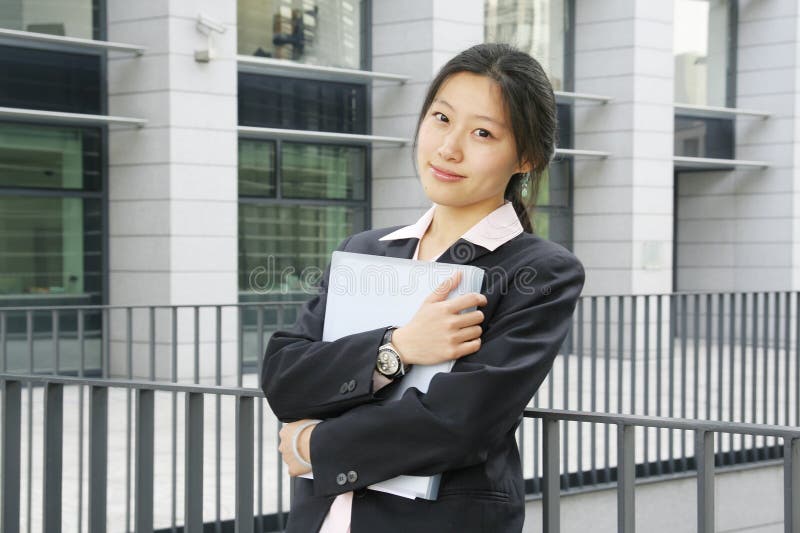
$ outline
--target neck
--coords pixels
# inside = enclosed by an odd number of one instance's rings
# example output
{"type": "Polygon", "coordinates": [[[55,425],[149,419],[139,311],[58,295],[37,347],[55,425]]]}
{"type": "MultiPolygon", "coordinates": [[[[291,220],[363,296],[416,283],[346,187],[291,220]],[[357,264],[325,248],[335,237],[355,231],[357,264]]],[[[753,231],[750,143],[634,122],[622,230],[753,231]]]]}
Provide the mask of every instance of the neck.
{"type": "Polygon", "coordinates": [[[443,247],[452,245],[468,230],[492,212],[504,204],[505,200],[492,198],[480,203],[462,207],[456,206],[436,205],[433,218],[424,238],[429,239],[433,242],[439,244],[443,247]]]}

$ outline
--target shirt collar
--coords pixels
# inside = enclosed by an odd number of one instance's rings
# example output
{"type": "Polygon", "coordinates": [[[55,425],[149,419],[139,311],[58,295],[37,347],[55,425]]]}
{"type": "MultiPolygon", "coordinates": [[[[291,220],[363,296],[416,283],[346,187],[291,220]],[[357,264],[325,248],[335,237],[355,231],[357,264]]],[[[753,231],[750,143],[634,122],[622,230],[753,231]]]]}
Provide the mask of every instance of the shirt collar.
{"type": "MultiPolygon", "coordinates": [[[[461,238],[492,251],[523,232],[524,230],[510,200],[494,210],[463,234],[461,238]]],[[[417,222],[399,229],[380,238],[381,241],[415,238],[421,240],[432,221],[436,206],[435,204],[423,214],[417,222]]]]}

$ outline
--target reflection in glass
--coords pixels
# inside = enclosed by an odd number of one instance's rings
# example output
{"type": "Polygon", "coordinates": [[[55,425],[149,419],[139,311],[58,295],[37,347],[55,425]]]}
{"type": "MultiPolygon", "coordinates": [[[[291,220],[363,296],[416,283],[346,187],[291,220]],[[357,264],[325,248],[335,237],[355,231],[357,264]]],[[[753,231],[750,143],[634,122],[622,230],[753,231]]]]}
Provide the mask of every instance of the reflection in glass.
{"type": "Polygon", "coordinates": [[[99,38],[97,34],[96,14],[99,8],[99,0],[3,0],[0,4],[0,28],[42,33],[53,35],[88,39],[99,38]]]}
{"type": "Polygon", "coordinates": [[[313,275],[315,271],[320,272],[328,264],[331,254],[344,238],[365,228],[364,209],[344,206],[259,205],[240,202],[238,211],[239,223],[239,291],[258,301],[271,301],[285,299],[305,301],[311,296],[307,285],[314,282],[313,275]]]}
{"type": "Polygon", "coordinates": [[[0,123],[0,187],[82,189],[99,190],[101,185],[100,133],[98,129],[0,123]]]}
{"type": "Polygon", "coordinates": [[[4,305],[20,305],[34,300],[38,303],[54,301],[62,304],[64,298],[86,298],[100,293],[102,273],[101,244],[101,201],[92,199],[12,196],[0,196],[0,302],[4,305]]]}
{"type": "Polygon", "coordinates": [[[572,219],[571,210],[564,208],[551,208],[537,207],[533,214],[532,219],[533,228],[535,234],[541,237],[560,244],[568,249],[572,249],[571,223],[572,219]]]}
{"type": "Polygon", "coordinates": [[[288,78],[246,73],[239,73],[238,82],[238,117],[239,125],[248,126],[362,134],[366,133],[367,108],[366,87],[362,85],[349,83],[288,78]]]}
{"type": "Polygon", "coordinates": [[[359,69],[361,65],[361,2],[357,0],[238,0],[238,54],[290,60],[317,65],[359,69]]]}
{"type": "Polygon", "coordinates": [[[565,0],[485,0],[485,42],[503,42],[511,44],[528,53],[540,62],[550,80],[554,90],[565,90],[565,74],[564,70],[565,48],[565,31],[566,21],[565,0]]]}
{"type": "Polygon", "coordinates": [[[239,194],[245,196],[275,197],[276,193],[275,160],[275,143],[271,141],[240,139],[238,147],[238,178],[239,194]]]}
{"type": "Polygon", "coordinates": [[[675,64],[675,101],[682,104],[716,106],[723,107],[729,104],[727,100],[727,84],[729,64],[728,47],[730,36],[729,12],[730,8],[729,0],[675,0],[674,7],[673,43],[675,64]]]}
{"type": "Polygon", "coordinates": [[[282,184],[282,198],[340,199],[361,200],[365,199],[365,149],[361,147],[353,147],[329,145],[317,145],[293,143],[283,143],[281,168],[282,184]]]}
{"type": "Polygon", "coordinates": [[[734,159],[734,121],[731,119],[676,116],[674,126],[675,135],[674,146],[674,156],[728,159],[734,159]]]}

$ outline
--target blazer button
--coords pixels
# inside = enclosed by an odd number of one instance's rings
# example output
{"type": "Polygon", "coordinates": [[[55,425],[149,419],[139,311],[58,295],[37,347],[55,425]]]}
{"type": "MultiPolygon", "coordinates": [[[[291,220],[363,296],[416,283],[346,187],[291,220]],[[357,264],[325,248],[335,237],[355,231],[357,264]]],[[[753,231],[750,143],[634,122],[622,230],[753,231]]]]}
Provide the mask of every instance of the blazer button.
{"type": "Polygon", "coordinates": [[[348,391],[348,383],[346,382],[340,386],[340,394],[346,394],[348,391]]]}
{"type": "Polygon", "coordinates": [[[350,380],[347,384],[347,388],[348,392],[352,392],[355,390],[357,382],[355,381],[357,380],[350,380]]]}
{"type": "Polygon", "coordinates": [[[357,481],[358,477],[356,472],[354,471],[349,471],[347,474],[347,479],[350,483],[354,483],[357,481]]]}
{"type": "Polygon", "coordinates": [[[348,477],[343,473],[339,473],[337,476],[336,481],[339,486],[344,485],[347,481],[348,477]]]}

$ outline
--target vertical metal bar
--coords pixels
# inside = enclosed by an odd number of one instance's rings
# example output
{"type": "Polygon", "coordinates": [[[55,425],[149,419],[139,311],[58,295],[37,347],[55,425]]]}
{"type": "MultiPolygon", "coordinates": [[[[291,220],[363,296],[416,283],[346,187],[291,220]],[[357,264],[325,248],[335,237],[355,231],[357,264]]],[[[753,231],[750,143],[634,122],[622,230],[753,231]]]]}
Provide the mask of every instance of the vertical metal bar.
{"type": "MultiPolygon", "coordinates": [[[[729,404],[728,408],[729,416],[728,421],[735,422],[735,365],[736,357],[735,350],[736,298],[735,293],[729,293],[729,364],[728,373],[729,377],[728,398],[729,404]]],[[[729,455],[729,462],[733,464],[734,456],[734,439],[733,434],[728,433],[729,455]]],[[[721,416],[719,420],[723,420],[721,416]]]]}
{"type": "MultiPolygon", "coordinates": [[[[707,420],[711,420],[711,400],[712,378],[712,363],[713,351],[712,347],[713,341],[712,314],[712,296],[710,293],[706,295],[706,331],[705,354],[705,404],[705,416],[707,420]]],[[[719,383],[718,388],[722,385],[719,383]]]]}
{"type": "MultiPolygon", "coordinates": [[[[263,466],[263,400],[258,399],[258,422],[257,426],[258,436],[258,447],[257,456],[258,466],[257,491],[258,503],[257,507],[258,527],[259,532],[264,531],[263,508],[263,474],[264,470],[263,466]]],[[[264,308],[258,305],[257,314],[257,331],[258,335],[257,342],[259,358],[259,363],[263,362],[263,357],[265,352],[264,341],[264,308]]],[[[280,528],[283,529],[282,519],[282,515],[279,515],[280,528]]]]}
{"type": "Polygon", "coordinates": [[[698,533],[714,533],[715,529],[714,503],[714,477],[715,473],[714,454],[714,432],[695,430],[695,458],[697,465],[697,521],[698,533]]]}
{"type": "Polygon", "coordinates": [[[795,426],[800,426],[800,291],[795,294],[795,383],[794,387],[795,395],[794,401],[795,411],[795,426]]]}
{"type": "MultiPolygon", "coordinates": [[[[674,369],[675,363],[674,359],[675,345],[675,338],[677,326],[678,298],[676,294],[671,294],[669,298],[670,304],[669,336],[668,341],[668,354],[669,358],[668,365],[668,417],[674,417],[674,385],[675,373],[674,369]]],[[[675,473],[674,434],[674,430],[671,429],[667,431],[668,441],[668,464],[670,473],[675,473]]]]}
{"type": "MultiPolygon", "coordinates": [[[[663,306],[662,295],[656,295],[656,368],[655,376],[656,384],[656,416],[661,416],[661,409],[662,401],[661,397],[662,391],[662,334],[663,306]]],[[[654,433],[656,438],[656,474],[661,475],[663,471],[662,466],[661,452],[662,434],[661,430],[656,428],[654,433]]],[[[671,302],[671,297],[666,301],[671,302]]]]}
{"type": "MultiPolygon", "coordinates": [[[[171,519],[171,529],[174,533],[177,529],[177,424],[177,392],[171,392],[171,413],[172,417],[171,432],[171,519]]],[[[178,306],[171,306],[171,379],[175,384],[178,380],[178,362],[177,358],[178,346],[178,306]]]]}
{"type": "Polygon", "coordinates": [[[623,413],[623,394],[624,384],[623,372],[624,350],[624,296],[617,296],[617,303],[618,307],[617,314],[618,323],[617,332],[617,381],[616,385],[617,393],[617,413],[623,413]]]}
{"type": "MultiPolygon", "coordinates": [[[[740,399],[740,415],[739,422],[746,422],[746,396],[747,386],[746,388],[747,350],[746,342],[747,334],[747,316],[748,295],[742,292],[740,304],[741,305],[740,344],[741,356],[740,389],[739,393],[740,399]]],[[[741,459],[744,460],[745,456],[745,436],[743,435],[740,440],[742,456],[741,459]]]]}
{"type": "Polygon", "coordinates": [[[630,363],[631,385],[630,408],[630,414],[636,414],[637,380],[637,367],[636,363],[637,357],[637,295],[630,295],[631,305],[631,322],[630,363]]]}
{"type": "MultiPolygon", "coordinates": [[[[604,408],[606,413],[610,413],[610,353],[611,349],[610,344],[610,306],[611,296],[604,297],[605,310],[604,331],[605,335],[604,342],[605,387],[604,388],[604,408]]],[[[604,425],[604,458],[605,482],[610,482],[610,431],[608,425],[604,425]]]]}
{"type": "Polygon", "coordinates": [[[786,533],[800,533],[800,438],[790,439],[784,438],[784,528],[786,533]]]}
{"type": "MultiPolygon", "coordinates": [[[[563,425],[563,454],[562,452],[563,468],[562,485],[565,489],[569,489],[569,422],[565,421],[563,425]]],[[[569,350],[566,350],[562,355],[562,359],[564,371],[563,388],[563,409],[568,411],[569,407],[569,350]]]]}
{"type": "MultiPolygon", "coordinates": [[[[784,410],[783,425],[790,425],[790,387],[791,361],[790,352],[791,324],[790,320],[791,314],[791,301],[789,292],[784,292],[784,340],[783,344],[784,354],[784,410]]],[[[778,423],[776,418],[776,424],[778,423]]]]}
{"type": "Polygon", "coordinates": [[[110,315],[111,311],[108,307],[104,307],[102,311],[102,356],[102,377],[105,379],[109,378],[110,374],[110,348],[111,344],[110,333],[110,315]]]}
{"type": "Polygon", "coordinates": [[[194,306],[194,356],[194,383],[198,384],[200,381],[200,358],[199,354],[200,350],[200,329],[199,306],[194,306]]]}
{"type": "Polygon", "coordinates": [[[188,533],[203,532],[203,524],[202,508],[203,496],[203,469],[204,397],[202,393],[186,393],[185,398],[185,485],[184,490],[185,496],[184,500],[185,531],[188,533]]]}
{"type": "MultiPolygon", "coordinates": [[[[758,325],[758,311],[759,293],[753,293],[753,302],[752,341],[752,370],[751,413],[751,423],[757,423],[757,404],[758,396],[757,392],[758,380],[758,325]]],[[[754,459],[757,457],[757,449],[758,445],[756,436],[753,436],[752,443],[753,448],[752,450],[754,459]]]]}
{"type": "Polygon", "coordinates": [[[135,490],[134,533],[153,533],[153,522],[154,438],[154,390],[138,389],[136,393],[136,457],[135,490]]]}
{"type": "Polygon", "coordinates": [[[560,515],[559,456],[559,422],[555,419],[544,418],[542,422],[543,430],[543,493],[542,497],[543,517],[543,533],[558,533],[560,529],[560,515]]]}
{"type": "MultiPolygon", "coordinates": [[[[83,498],[84,440],[84,385],[78,385],[79,398],[78,417],[78,484],[77,492],[78,496],[78,511],[77,513],[78,531],[82,531],[83,513],[83,498]]],[[[80,357],[79,377],[84,377],[85,373],[86,356],[85,341],[85,319],[84,308],[78,309],[78,337],[80,357]]]]}
{"type": "MultiPolygon", "coordinates": [[[[723,399],[724,383],[723,379],[724,371],[724,312],[725,308],[724,303],[724,295],[719,292],[717,299],[717,310],[718,314],[717,327],[717,420],[723,421],[723,399]]],[[[720,438],[720,449],[722,445],[722,438],[720,438]]]]}
{"type": "Polygon", "coordinates": [[[63,439],[63,384],[47,383],[44,386],[44,425],[43,448],[43,531],[60,533],[62,520],[62,479],[63,465],[62,461],[63,439]]]}
{"type": "MultiPolygon", "coordinates": [[[[687,347],[688,337],[687,332],[688,310],[688,296],[685,294],[681,294],[681,335],[680,348],[681,366],[680,415],[683,419],[687,417],[687,376],[688,352],[687,347]]],[[[686,444],[686,432],[682,429],[680,433],[681,455],[680,459],[681,471],[688,471],[686,444]]]]}
{"type": "Polygon", "coordinates": [[[154,306],[149,306],[148,310],[149,320],[149,364],[150,380],[155,382],[156,371],[155,367],[156,363],[156,331],[155,308],[154,306]]]}
{"type": "Polygon", "coordinates": [[[618,428],[617,456],[618,506],[618,533],[634,533],[635,527],[635,426],[620,424],[618,428]]]}
{"type": "Polygon", "coordinates": [[[253,439],[254,435],[253,426],[253,398],[241,396],[238,400],[238,407],[236,417],[236,498],[235,529],[236,533],[253,533],[254,528],[253,511],[253,439]]]}
{"type": "Polygon", "coordinates": [[[59,338],[60,334],[59,329],[60,328],[59,321],[59,310],[55,309],[51,311],[52,332],[53,354],[52,364],[53,366],[51,374],[56,375],[60,373],[60,347],[59,338]]]}
{"type": "MultiPolygon", "coordinates": [[[[592,296],[590,302],[590,358],[590,407],[593,412],[596,412],[597,396],[597,355],[598,351],[597,342],[597,321],[597,296],[592,296]]],[[[590,423],[590,461],[591,483],[596,485],[598,481],[597,472],[597,452],[596,423],[590,423]]]]}
{"type": "MultiPolygon", "coordinates": [[[[126,391],[126,409],[127,413],[126,420],[126,493],[125,501],[126,511],[125,526],[126,530],[130,530],[131,520],[131,500],[132,468],[131,469],[132,455],[131,443],[132,437],[132,391],[129,387],[126,391]]],[[[127,376],[129,380],[132,379],[132,307],[126,307],[126,356],[127,376]]]]}
{"type": "MultiPolygon", "coordinates": [[[[780,339],[780,325],[781,321],[780,308],[780,292],[775,292],[774,310],[775,316],[773,351],[774,355],[773,382],[773,418],[772,423],[776,425],[780,424],[779,417],[779,413],[780,373],[779,369],[780,365],[780,350],[781,346],[780,339]]],[[[772,457],[778,457],[780,453],[780,444],[777,438],[772,437],[773,446],[772,457]]],[[[785,371],[788,372],[788,366],[785,371]]]]}
{"type": "MultiPolygon", "coordinates": [[[[768,370],[769,358],[769,311],[770,293],[764,293],[763,312],[764,310],[763,334],[762,357],[763,355],[762,370],[762,423],[767,424],[768,414],[768,404],[769,374],[768,370]]],[[[763,448],[761,455],[768,458],[768,451],[767,447],[769,438],[765,436],[761,440],[763,448]]]]}
{"type": "Polygon", "coordinates": [[[106,506],[107,482],[107,468],[108,404],[108,387],[92,386],[90,390],[89,449],[89,484],[88,519],[89,533],[105,533],[107,516],[106,506]]]}
{"type": "Polygon", "coordinates": [[[242,386],[243,375],[244,369],[243,370],[244,348],[244,323],[242,306],[238,305],[236,308],[237,312],[237,329],[238,333],[237,348],[237,386],[241,388],[242,386]]]}
{"type": "MultiPolygon", "coordinates": [[[[577,344],[578,369],[577,398],[577,404],[578,411],[583,411],[584,360],[584,316],[585,298],[579,298],[578,305],[577,323],[578,327],[577,344]]],[[[583,423],[578,421],[577,428],[577,444],[578,448],[577,459],[578,486],[583,487],[583,423]]]]}
{"type": "MultiPolygon", "coordinates": [[[[27,382],[27,398],[28,402],[27,417],[27,487],[26,494],[27,498],[26,515],[27,531],[30,533],[32,528],[32,489],[33,435],[32,431],[33,421],[32,415],[33,411],[33,388],[32,383],[27,382]]],[[[34,356],[33,331],[34,328],[32,311],[28,310],[26,313],[26,337],[28,356],[28,373],[33,375],[34,369],[34,356]]]]}
{"type": "Polygon", "coordinates": [[[7,533],[20,533],[20,490],[21,482],[20,478],[21,448],[21,387],[19,382],[5,380],[3,384],[2,437],[2,453],[0,467],[0,483],[2,487],[2,493],[0,497],[0,531],[7,533]]]}
{"type": "MultiPolygon", "coordinates": [[[[221,533],[221,395],[215,395],[216,409],[215,415],[216,421],[216,445],[215,449],[216,483],[215,505],[216,515],[216,519],[215,526],[217,533],[221,533]]],[[[216,385],[221,385],[222,336],[222,309],[220,305],[215,306],[216,316],[216,385]]]]}
{"type": "MultiPolygon", "coordinates": [[[[644,295],[644,331],[643,348],[644,366],[643,370],[644,376],[644,415],[650,415],[650,404],[649,400],[650,390],[650,379],[649,375],[650,371],[650,310],[650,303],[651,299],[649,295],[644,295]]],[[[644,463],[647,469],[646,475],[651,475],[649,456],[649,440],[650,428],[643,428],[644,434],[644,463]]]]}
{"type": "Polygon", "coordinates": [[[700,359],[699,349],[700,329],[700,294],[693,294],[693,333],[692,337],[693,345],[693,387],[692,391],[693,407],[693,418],[698,420],[700,408],[699,387],[700,371],[699,373],[700,359]]]}

